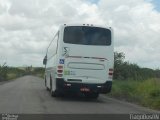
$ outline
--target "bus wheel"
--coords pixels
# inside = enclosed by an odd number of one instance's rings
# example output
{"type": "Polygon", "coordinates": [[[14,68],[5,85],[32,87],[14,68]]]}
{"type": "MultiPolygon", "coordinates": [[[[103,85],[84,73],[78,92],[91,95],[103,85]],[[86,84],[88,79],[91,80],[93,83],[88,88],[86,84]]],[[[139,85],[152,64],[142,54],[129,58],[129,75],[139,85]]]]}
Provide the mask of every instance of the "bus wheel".
{"type": "Polygon", "coordinates": [[[50,92],[52,97],[58,97],[58,93],[55,89],[55,91],[52,90],[52,79],[50,79],[50,92]]]}
{"type": "Polygon", "coordinates": [[[45,78],[45,86],[47,91],[49,91],[49,88],[47,86],[46,76],[45,78]]]}
{"type": "Polygon", "coordinates": [[[55,95],[53,91],[51,89],[51,96],[54,97],[55,97],[55,95]]]}
{"type": "Polygon", "coordinates": [[[53,98],[54,94],[54,93],[52,89],[52,78],[50,76],[50,93],[53,98]]]}
{"type": "Polygon", "coordinates": [[[58,97],[59,95],[57,91],[55,90],[56,91],[51,91],[51,96],[54,97],[58,97]]]}
{"type": "Polygon", "coordinates": [[[45,85],[47,88],[47,83],[46,78],[45,76],[45,85]]]}
{"type": "Polygon", "coordinates": [[[50,88],[46,87],[46,90],[49,91],[49,89],[50,88]]]}
{"type": "Polygon", "coordinates": [[[55,91],[52,90],[52,88],[51,86],[50,93],[52,97],[56,97],[55,91]]]}

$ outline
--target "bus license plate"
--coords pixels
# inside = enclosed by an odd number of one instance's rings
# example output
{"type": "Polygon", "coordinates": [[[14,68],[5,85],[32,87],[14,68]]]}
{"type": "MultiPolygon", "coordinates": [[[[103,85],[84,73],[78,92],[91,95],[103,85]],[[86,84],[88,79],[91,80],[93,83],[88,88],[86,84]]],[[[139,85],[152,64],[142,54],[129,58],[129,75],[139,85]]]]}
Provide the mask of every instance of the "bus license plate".
{"type": "Polygon", "coordinates": [[[80,91],[85,92],[89,92],[91,90],[88,88],[80,88],[80,91]]]}

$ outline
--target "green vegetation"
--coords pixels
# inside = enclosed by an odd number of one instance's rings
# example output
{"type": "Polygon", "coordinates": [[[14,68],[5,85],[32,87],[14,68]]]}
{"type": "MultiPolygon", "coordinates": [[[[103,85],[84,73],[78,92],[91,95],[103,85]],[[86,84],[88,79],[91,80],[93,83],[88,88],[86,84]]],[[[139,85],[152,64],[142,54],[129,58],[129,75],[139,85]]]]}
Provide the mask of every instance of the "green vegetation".
{"type": "Polygon", "coordinates": [[[139,80],[137,81],[141,80],[145,80],[151,78],[160,78],[160,70],[156,69],[158,70],[154,70],[149,68],[142,68],[135,64],[134,64],[124,61],[125,57],[124,53],[119,53],[115,52],[114,59],[115,57],[114,61],[115,59],[114,64],[114,80],[139,80]]]}
{"type": "Polygon", "coordinates": [[[110,92],[109,96],[135,103],[140,104],[144,106],[160,110],[160,70],[154,70],[147,68],[140,68],[138,65],[134,64],[124,61],[125,56],[124,53],[119,53],[115,52],[115,58],[114,77],[113,84],[111,94],[110,92]]]}
{"type": "Polygon", "coordinates": [[[6,63],[2,64],[4,65],[0,65],[0,81],[2,81],[6,79],[7,78],[8,68],[6,65],[6,63]]]}
{"type": "Polygon", "coordinates": [[[0,64],[0,81],[2,81],[14,79],[18,77],[20,77],[26,75],[34,75],[39,77],[43,77],[44,72],[44,68],[40,67],[31,67],[33,66],[25,67],[9,67],[5,64],[7,63],[3,64],[2,67],[0,64]]]}
{"type": "Polygon", "coordinates": [[[119,99],[120,99],[140,104],[144,106],[160,110],[160,79],[146,79],[148,80],[139,81],[129,80],[123,81],[125,80],[113,81],[112,92],[108,95],[119,99]]]}
{"type": "Polygon", "coordinates": [[[44,68],[40,67],[36,67],[36,69],[35,67],[32,73],[32,74],[42,78],[44,77],[44,68]]]}

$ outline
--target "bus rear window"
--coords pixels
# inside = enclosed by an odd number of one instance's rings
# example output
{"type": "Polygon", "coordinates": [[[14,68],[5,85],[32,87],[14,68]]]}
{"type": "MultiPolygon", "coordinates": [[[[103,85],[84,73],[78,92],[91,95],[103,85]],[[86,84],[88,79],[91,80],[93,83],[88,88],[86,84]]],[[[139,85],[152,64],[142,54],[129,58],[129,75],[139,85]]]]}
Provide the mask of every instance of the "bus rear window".
{"type": "Polygon", "coordinates": [[[76,44],[87,45],[93,45],[106,46],[111,45],[111,31],[108,29],[96,27],[82,26],[67,26],[69,27],[65,27],[64,32],[64,43],[76,44]]]}

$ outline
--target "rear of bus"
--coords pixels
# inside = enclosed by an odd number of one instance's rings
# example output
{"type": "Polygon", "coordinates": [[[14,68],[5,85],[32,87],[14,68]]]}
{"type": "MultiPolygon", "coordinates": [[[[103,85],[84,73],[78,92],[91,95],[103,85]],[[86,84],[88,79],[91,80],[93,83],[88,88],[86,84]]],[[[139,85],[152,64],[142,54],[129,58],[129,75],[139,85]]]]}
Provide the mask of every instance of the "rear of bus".
{"type": "Polygon", "coordinates": [[[59,57],[57,69],[57,75],[56,84],[57,90],[61,91],[62,92],[67,92],[82,93],[86,96],[98,98],[99,93],[108,93],[111,91],[112,81],[113,71],[114,55],[113,48],[112,29],[110,28],[98,27],[92,25],[92,26],[86,25],[88,26],[82,25],[77,26],[69,25],[65,25],[60,28],[59,44],[58,48],[59,50],[59,57]]]}

